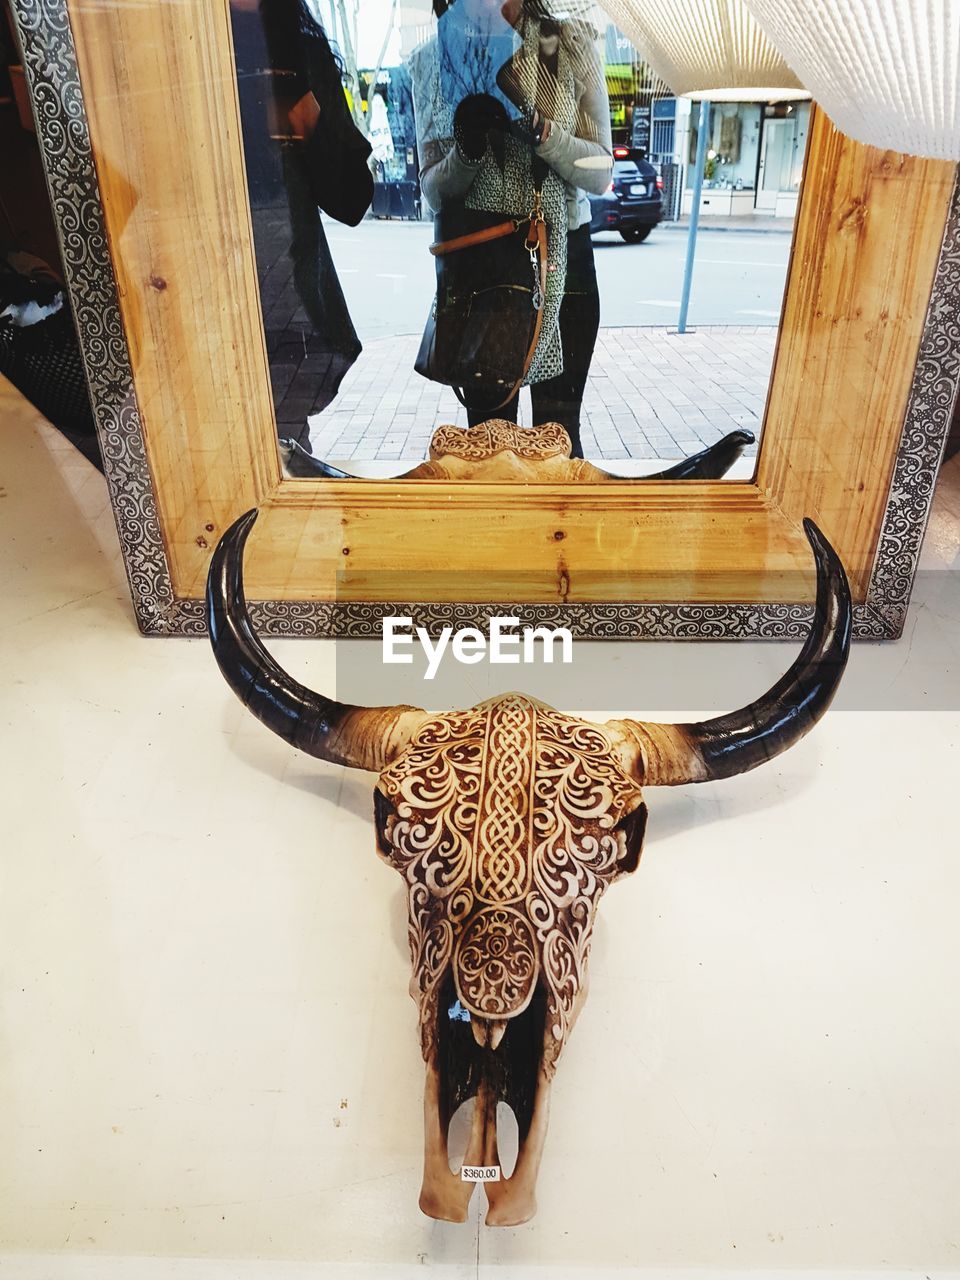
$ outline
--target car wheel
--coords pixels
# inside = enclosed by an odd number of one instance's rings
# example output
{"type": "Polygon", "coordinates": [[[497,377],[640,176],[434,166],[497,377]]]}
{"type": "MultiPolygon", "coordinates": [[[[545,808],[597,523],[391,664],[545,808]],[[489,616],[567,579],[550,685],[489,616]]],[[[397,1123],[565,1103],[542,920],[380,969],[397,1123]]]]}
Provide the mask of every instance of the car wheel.
{"type": "Polygon", "coordinates": [[[643,243],[649,236],[654,227],[641,227],[621,230],[619,234],[626,243],[643,243]]]}

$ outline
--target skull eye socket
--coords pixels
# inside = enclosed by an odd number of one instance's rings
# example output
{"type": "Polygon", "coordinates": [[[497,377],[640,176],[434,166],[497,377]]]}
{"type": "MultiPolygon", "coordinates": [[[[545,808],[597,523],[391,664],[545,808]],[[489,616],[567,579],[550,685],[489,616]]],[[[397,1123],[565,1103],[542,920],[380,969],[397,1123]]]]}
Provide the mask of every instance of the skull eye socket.
{"type": "Polygon", "coordinates": [[[382,855],[387,856],[392,852],[392,845],[388,835],[388,827],[391,819],[396,818],[396,810],[390,799],[378,787],[374,789],[374,811],[375,825],[378,848],[382,855]]]}
{"type": "Polygon", "coordinates": [[[618,874],[630,874],[637,869],[643,845],[647,818],[647,806],[642,801],[637,808],[625,815],[617,825],[616,829],[620,837],[621,851],[618,861],[618,874]]]}

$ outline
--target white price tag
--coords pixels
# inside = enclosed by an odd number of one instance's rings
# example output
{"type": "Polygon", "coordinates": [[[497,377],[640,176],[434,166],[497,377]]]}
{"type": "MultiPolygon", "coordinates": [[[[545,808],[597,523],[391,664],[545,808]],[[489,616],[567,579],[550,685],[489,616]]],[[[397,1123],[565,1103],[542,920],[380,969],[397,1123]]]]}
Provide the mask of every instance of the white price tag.
{"type": "Polygon", "coordinates": [[[461,1180],[468,1182],[497,1182],[501,1180],[501,1171],[500,1166],[482,1166],[462,1165],[461,1170],[461,1180]]]}

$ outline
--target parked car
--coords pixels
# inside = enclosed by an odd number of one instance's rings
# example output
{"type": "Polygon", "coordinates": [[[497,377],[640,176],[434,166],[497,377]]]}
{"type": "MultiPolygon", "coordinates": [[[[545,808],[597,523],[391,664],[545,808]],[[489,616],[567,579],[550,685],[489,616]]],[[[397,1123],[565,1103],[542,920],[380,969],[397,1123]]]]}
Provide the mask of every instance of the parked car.
{"type": "Polygon", "coordinates": [[[627,148],[617,147],[614,151],[613,174],[611,184],[601,196],[589,195],[592,217],[590,226],[592,234],[601,231],[617,231],[627,243],[642,243],[663,217],[663,183],[653,164],[646,160],[632,158],[627,148]]]}

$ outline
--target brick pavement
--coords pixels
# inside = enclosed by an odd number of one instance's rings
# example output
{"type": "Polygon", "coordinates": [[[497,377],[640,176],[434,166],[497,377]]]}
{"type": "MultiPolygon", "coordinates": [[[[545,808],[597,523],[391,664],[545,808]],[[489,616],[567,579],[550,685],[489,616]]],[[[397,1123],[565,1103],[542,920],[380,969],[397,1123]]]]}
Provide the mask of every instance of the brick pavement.
{"type": "MultiPolygon", "coordinates": [[[[584,401],[582,436],[586,457],[598,459],[675,459],[693,453],[740,426],[759,434],[778,331],[772,326],[711,326],[680,335],[660,327],[602,329],[584,401]]],[[[371,341],[344,381],[339,395],[326,411],[309,419],[313,453],[330,461],[369,460],[416,462],[424,459],[434,428],[443,423],[466,425],[465,413],[450,389],[426,381],[414,372],[418,335],[371,341]]],[[[529,400],[521,397],[521,416],[529,420],[529,400]]]]}

